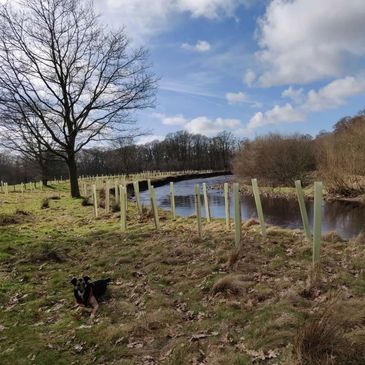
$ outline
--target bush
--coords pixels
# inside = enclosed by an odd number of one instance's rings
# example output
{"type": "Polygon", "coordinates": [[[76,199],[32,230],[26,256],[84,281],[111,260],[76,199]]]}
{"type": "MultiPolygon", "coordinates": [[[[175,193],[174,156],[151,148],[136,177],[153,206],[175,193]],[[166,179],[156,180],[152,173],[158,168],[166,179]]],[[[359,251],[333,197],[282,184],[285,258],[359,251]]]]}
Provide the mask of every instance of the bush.
{"type": "Polygon", "coordinates": [[[344,118],[335,125],[333,133],[323,133],[316,138],[317,163],[320,176],[325,181],[327,190],[333,194],[339,194],[343,196],[355,196],[365,192],[365,116],[360,115],[352,118],[344,118]]]}
{"type": "Polygon", "coordinates": [[[297,134],[286,136],[275,134],[258,137],[252,141],[247,140],[243,142],[239,151],[235,157],[233,165],[235,174],[240,178],[249,182],[251,178],[259,178],[261,183],[273,185],[293,185],[295,180],[305,180],[309,172],[315,170],[315,157],[313,151],[313,142],[310,136],[297,134]]]}

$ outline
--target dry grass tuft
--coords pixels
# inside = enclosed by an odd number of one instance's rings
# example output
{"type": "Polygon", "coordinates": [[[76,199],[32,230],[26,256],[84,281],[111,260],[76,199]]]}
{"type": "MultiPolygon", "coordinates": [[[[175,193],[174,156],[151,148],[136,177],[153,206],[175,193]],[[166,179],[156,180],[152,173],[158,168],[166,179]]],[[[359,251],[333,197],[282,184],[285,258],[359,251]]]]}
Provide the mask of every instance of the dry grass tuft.
{"type": "Polygon", "coordinates": [[[350,240],[351,243],[358,244],[365,244],[365,232],[360,232],[356,237],[350,240]]]}
{"type": "Polygon", "coordinates": [[[244,226],[247,228],[248,228],[255,225],[259,225],[259,224],[258,220],[254,219],[250,218],[252,219],[250,219],[246,222],[245,222],[244,226]]]}
{"type": "Polygon", "coordinates": [[[26,261],[30,263],[44,263],[48,262],[59,263],[63,263],[67,261],[66,255],[62,250],[54,249],[46,245],[38,252],[36,252],[32,253],[26,261]]]}
{"type": "Polygon", "coordinates": [[[323,277],[322,268],[320,264],[317,264],[317,265],[311,268],[306,282],[306,286],[303,291],[302,291],[298,294],[304,298],[309,299],[313,299],[317,297],[321,292],[321,291],[323,284],[323,277]]]}
{"type": "Polygon", "coordinates": [[[214,285],[212,289],[213,294],[221,293],[231,295],[241,295],[245,293],[246,289],[243,281],[240,280],[240,276],[238,275],[228,275],[218,280],[214,285]]]}
{"type": "Polygon", "coordinates": [[[141,223],[145,222],[152,218],[153,218],[153,214],[152,210],[148,208],[143,206],[142,208],[142,212],[139,217],[138,222],[141,223]]]}
{"type": "Polygon", "coordinates": [[[114,201],[111,206],[111,211],[115,213],[116,212],[120,212],[120,204],[118,202],[114,201]]]}
{"type": "Polygon", "coordinates": [[[322,236],[322,240],[327,242],[336,243],[343,242],[345,241],[337,232],[333,231],[330,232],[322,236]]]}
{"type": "Polygon", "coordinates": [[[99,207],[105,209],[105,199],[104,198],[100,198],[98,204],[99,207]]]}
{"type": "Polygon", "coordinates": [[[232,269],[234,267],[241,257],[241,249],[239,248],[235,248],[237,249],[234,249],[229,257],[228,262],[227,264],[228,268],[232,269]]]}
{"type": "Polygon", "coordinates": [[[92,206],[93,204],[92,199],[87,197],[84,197],[81,202],[82,206],[92,206]]]}
{"type": "Polygon", "coordinates": [[[48,209],[49,207],[49,198],[44,198],[41,205],[41,209],[48,209]]]}
{"type": "Polygon", "coordinates": [[[347,335],[341,321],[339,316],[334,309],[333,302],[322,310],[319,311],[302,326],[298,331],[294,344],[294,354],[299,365],[364,365],[364,343],[354,343],[347,335]]]}
{"type": "Polygon", "coordinates": [[[29,220],[30,213],[22,210],[17,209],[15,213],[13,214],[0,214],[0,226],[12,225],[13,224],[18,224],[26,222],[29,220]]]}
{"type": "Polygon", "coordinates": [[[101,190],[100,188],[99,195],[100,200],[101,199],[105,199],[106,193],[104,188],[102,188],[101,190]]]}

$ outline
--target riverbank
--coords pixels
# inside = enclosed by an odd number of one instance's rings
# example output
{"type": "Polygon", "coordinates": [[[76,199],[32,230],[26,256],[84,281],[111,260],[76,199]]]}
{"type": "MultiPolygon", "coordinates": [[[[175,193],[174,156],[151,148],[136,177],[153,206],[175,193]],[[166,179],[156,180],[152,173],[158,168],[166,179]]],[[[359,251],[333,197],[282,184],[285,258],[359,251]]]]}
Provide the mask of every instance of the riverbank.
{"type": "MultiPolygon", "coordinates": [[[[297,199],[296,187],[277,187],[259,186],[260,195],[265,197],[272,198],[276,198],[297,199]]],[[[350,198],[338,195],[329,194],[326,190],[324,185],[323,195],[323,199],[330,201],[338,201],[359,203],[365,205],[365,194],[362,194],[355,197],[350,198]]],[[[313,184],[302,187],[305,199],[310,200],[314,200],[314,193],[313,184]]],[[[240,194],[248,196],[253,196],[252,186],[248,184],[240,182],[240,194]]],[[[223,183],[219,184],[216,184],[210,187],[212,189],[219,190],[223,190],[223,183]]],[[[231,178],[226,181],[230,183],[239,182],[236,178],[232,174],[232,178],[231,178]]]]}
{"type": "Polygon", "coordinates": [[[161,211],[161,230],[157,232],[148,211],[139,217],[133,203],[128,204],[128,233],[120,233],[119,214],[102,214],[98,219],[93,218],[93,207],[82,207],[81,201],[69,198],[67,192],[57,192],[47,208],[41,209],[45,198],[54,192],[1,195],[0,218],[0,348],[2,364],[152,364],[184,365],[189,364],[260,364],[295,365],[299,356],[335,356],[335,365],[345,364],[349,358],[356,365],[363,364],[365,330],[363,321],[364,311],[365,279],[364,275],[365,245],[357,240],[342,242],[335,234],[324,238],[322,252],[322,269],[311,271],[311,244],[305,241],[302,232],[269,227],[267,240],[261,237],[258,225],[251,221],[243,224],[242,250],[233,249],[233,230],[226,232],[223,219],[204,224],[202,241],[198,239],[195,218],[182,218],[172,221],[169,213],[161,211]],[[70,277],[88,275],[93,279],[111,276],[110,298],[102,303],[94,321],[76,311],[70,277]],[[312,340],[318,347],[305,345],[312,340]]]}

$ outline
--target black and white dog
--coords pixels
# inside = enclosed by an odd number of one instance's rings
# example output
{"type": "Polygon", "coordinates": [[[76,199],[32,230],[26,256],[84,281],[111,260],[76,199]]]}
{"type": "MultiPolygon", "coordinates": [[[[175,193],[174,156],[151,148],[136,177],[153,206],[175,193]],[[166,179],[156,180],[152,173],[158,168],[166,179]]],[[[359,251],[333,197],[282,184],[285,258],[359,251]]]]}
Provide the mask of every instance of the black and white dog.
{"type": "Polygon", "coordinates": [[[90,277],[86,276],[80,279],[74,278],[71,281],[71,283],[74,287],[74,294],[77,304],[81,307],[86,309],[91,306],[91,318],[94,318],[99,306],[98,302],[104,295],[106,291],[108,283],[112,280],[110,278],[98,280],[90,283],[90,277]]]}

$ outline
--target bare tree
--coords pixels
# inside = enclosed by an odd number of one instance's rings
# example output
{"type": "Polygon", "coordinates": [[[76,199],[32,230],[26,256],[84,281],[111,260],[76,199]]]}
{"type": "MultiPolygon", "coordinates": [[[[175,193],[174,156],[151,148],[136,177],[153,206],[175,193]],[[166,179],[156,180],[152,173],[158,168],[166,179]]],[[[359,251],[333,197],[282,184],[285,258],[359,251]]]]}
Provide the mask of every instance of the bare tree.
{"type": "MultiPolygon", "coordinates": [[[[0,139],[0,146],[1,146],[8,150],[14,151],[25,160],[38,166],[40,173],[43,185],[47,185],[50,165],[52,162],[59,161],[60,157],[57,156],[39,141],[39,138],[35,138],[27,126],[22,119],[18,120],[14,120],[16,116],[14,113],[6,118],[6,122],[2,124],[0,139]]],[[[37,129],[38,133],[42,133],[42,126],[39,122],[37,129]]],[[[54,144],[52,140],[48,141],[54,150],[54,144]]],[[[43,138],[46,138],[46,131],[43,135],[43,138]]],[[[36,120],[31,123],[36,124],[36,120]]]]}
{"type": "Polygon", "coordinates": [[[101,25],[91,2],[86,0],[28,0],[19,2],[16,11],[8,5],[0,7],[0,111],[3,115],[2,122],[4,126],[15,125],[30,135],[43,147],[65,160],[68,165],[72,197],[80,196],[77,177],[76,155],[85,146],[91,142],[113,138],[125,132],[133,122],[130,112],[153,106],[156,80],[147,63],[147,52],[142,48],[132,50],[124,29],[112,31],[101,25]]]}

